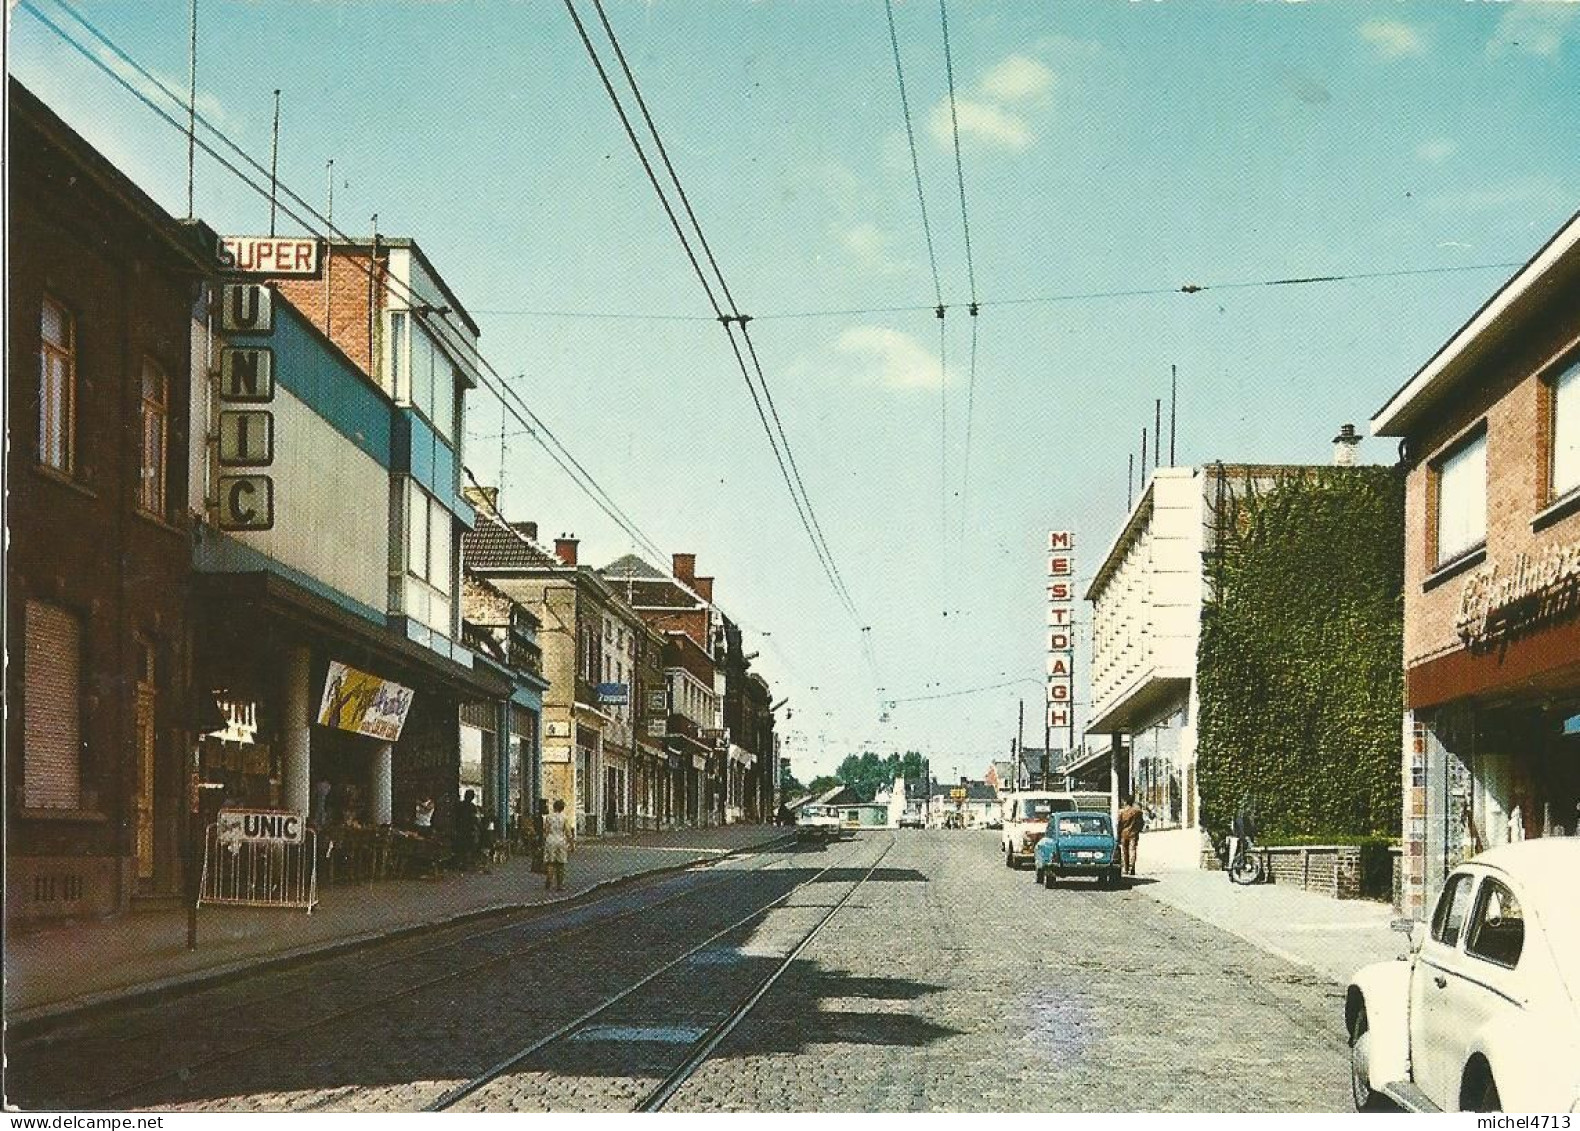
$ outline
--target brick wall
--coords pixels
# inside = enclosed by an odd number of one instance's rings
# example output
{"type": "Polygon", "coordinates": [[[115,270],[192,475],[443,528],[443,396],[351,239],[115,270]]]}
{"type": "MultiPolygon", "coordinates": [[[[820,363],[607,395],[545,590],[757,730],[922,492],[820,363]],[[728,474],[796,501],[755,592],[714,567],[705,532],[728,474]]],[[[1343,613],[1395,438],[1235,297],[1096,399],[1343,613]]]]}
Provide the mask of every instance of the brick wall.
{"type": "Polygon", "coordinates": [[[363,371],[376,379],[378,374],[373,361],[383,333],[378,321],[369,312],[381,311],[385,304],[385,265],[383,255],[370,269],[371,255],[368,249],[326,248],[322,277],[318,279],[279,279],[275,281],[278,292],[323,332],[363,371]]]}

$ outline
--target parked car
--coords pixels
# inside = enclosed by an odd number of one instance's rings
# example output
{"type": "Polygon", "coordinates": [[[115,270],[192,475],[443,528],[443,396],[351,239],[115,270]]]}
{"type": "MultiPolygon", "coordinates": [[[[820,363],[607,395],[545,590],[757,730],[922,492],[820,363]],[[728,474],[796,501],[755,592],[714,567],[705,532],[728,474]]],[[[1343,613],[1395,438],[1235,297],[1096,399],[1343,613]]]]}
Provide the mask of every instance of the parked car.
{"type": "Polygon", "coordinates": [[[904,829],[911,828],[920,829],[925,827],[925,820],[920,814],[912,813],[906,813],[900,817],[898,822],[899,828],[904,829]]]}
{"type": "Polygon", "coordinates": [[[1405,919],[1395,925],[1414,930],[1409,954],[1398,960],[1371,964],[1356,973],[1347,988],[1344,1019],[1350,1036],[1352,1096],[1359,1110],[1394,1104],[1413,1110],[1580,1112],[1580,902],[1575,895],[1580,871],[1580,838],[1545,838],[1494,848],[1451,871],[1425,930],[1405,919]]]}
{"type": "Polygon", "coordinates": [[[808,804],[802,807],[796,821],[797,840],[824,841],[839,839],[840,834],[840,818],[839,811],[833,807],[808,804]]]}
{"type": "Polygon", "coordinates": [[[1034,856],[1037,880],[1051,890],[1059,879],[1071,876],[1092,876],[1102,887],[1118,886],[1120,878],[1117,844],[1110,818],[1106,813],[1069,811],[1056,813],[1049,819],[1044,836],[1036,844],[1034,856]]]}
{"type": "Polygon", "coordinates": [[[1035,846],[1045,833],[1050,815],[1060,812],[1083,810],[1109,812],[1111,795],[1105,793],[1054,791],[1021,791],[1010,795],[1002,802],[1000,848],[1007,867],[1016,868],[1024,862],[1033,862],[1035,846]]]}

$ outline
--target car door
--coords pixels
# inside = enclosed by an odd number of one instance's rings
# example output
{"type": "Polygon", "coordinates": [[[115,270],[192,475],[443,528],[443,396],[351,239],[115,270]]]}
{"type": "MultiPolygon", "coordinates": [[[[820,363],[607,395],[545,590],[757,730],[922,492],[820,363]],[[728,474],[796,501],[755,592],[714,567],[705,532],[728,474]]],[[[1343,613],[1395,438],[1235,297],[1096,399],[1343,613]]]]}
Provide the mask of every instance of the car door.
{"type": "MultiPolygon", "coordinates": [[[[1441,1035],[1446,1091],[1439,1107],[1458,1109],[1463,1073],[1478,1035],[1491,1021],[1504,1016],[1518,1016],[1526,1010],[1521,986],[1521,962],[1525,941],[1525,924],[1522,906],[1511,884],[1503,877],[1489,873],[1483,878],[1476,893],[1457,963],[1457,971],[1442,992],[1449,1003],[1445,1015],[1454,1019],[1453,1029],[1441,1035]]],[[[1480,1095],[1471,1095],[1465,1102],[1472,1108],[1479,1102],[1480,1095]]]]}
{"type": "Polygon", "coordinates": [[[1451,874],[1438,900],[1428,932],[1415,959],[1411,974],[1409,1016],[1409,1039],[1411,1071],[1414,1084],[1441,1108],[1446,1094],[1450,1110],[1457,1100],[1458,1068],[1450,1066],[1451,1055],[1445,1047],[1460,1022],[1453,1014],[1456,1002],[1447,992],[1451,979],[1458,977],[1462,943],[1478,876],[1474,871],[1463,869],[1451,874]]]}

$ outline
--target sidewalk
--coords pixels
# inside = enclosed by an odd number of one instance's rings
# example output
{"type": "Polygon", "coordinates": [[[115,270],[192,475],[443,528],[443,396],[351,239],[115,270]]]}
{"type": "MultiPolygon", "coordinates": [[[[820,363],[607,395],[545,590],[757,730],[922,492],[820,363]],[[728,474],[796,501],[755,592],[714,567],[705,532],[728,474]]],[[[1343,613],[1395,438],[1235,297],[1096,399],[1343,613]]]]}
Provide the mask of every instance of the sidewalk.
{"type": "Polygon", "coordinates": [[[511,908],[562,902],[602,886],[642,874],[684,867],[759,847],[784,837],[787,830],[765,825],[739,825],[721,828],[638,834],[581,842],[567,867],[566,892],[551,894],[523,856],[483,873],[320,886],[320,906],[313,912],[217,907],[199,910],[199,949],[186,950],[186,909],[138,912],[112,919],[7,927],[4,959],[6,1016],[9,1025],[38,1021],[119,998],[237,974],[264,962],[284,960],[372,940],[388,933],[421,928],[511,908]]]}
{"type": "Polygon", "coordinates": [[[1399,957],[1405,947],[1404,936],[1389,929],[1395,914],[1389,905],[1365,900],[1337,900],[1297,888],[1265,884],[1250,886],[1233,885],[1222,871],[1180,870],[1145,874],[1140,878],[1152,881],[1138,885],[1135,890],[1238,937],[1263,950],[1343,984],[1353,973],[1367,963],[1399,957]]]}

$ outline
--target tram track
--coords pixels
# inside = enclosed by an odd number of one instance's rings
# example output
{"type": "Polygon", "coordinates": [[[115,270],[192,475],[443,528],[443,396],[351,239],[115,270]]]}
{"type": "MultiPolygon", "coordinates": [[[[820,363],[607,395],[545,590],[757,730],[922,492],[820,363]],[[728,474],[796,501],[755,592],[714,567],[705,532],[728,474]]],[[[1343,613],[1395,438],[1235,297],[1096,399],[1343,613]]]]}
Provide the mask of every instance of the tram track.
{"type": "MultiPolygon", "coordinates": [[[[788,891],[716,931],[686,951],[598,1002],[590,1009],[506,1057],[477,1076],[439,1096],[423,1108],[429,1112],[450,1111],[555,1048],[569,1044],[590,1031],[597,1022],[664,977],[683,970],[693,960],[733,934],[760,921],[772,912],[785,907],[793,896],[844,866],[843,861],[828,865],[788,891]]],[[[743,995],[721,1015],[713,1018],[687,1046],[684,1057],[642,1094],[631,1110],[642,1112],[661,1110],[758,1005],[795,961],[873,875],[896,844],[892,835],[883,849],[844,893],[825,907],[815,907],[822,912],[765,976],[754,981],[743,995]]],[[[696,1020],[695,1014],[677,1020],[696,1020]]]]}
{"type": "MultiPolygon", "coordinates": [[[[719,878],[686,886],[657,900],[639,902],[608,914],[595,914],[598,908],[633,898],[631,891],[618,892],[573,909],[580,922],[557,924],[553,917],[526,912],[530,917],[436,941],[427,936],[419,949],[383,955],[370,965],[366,951],[339,955],[302,966],[303,975],[268,993],[250,995],[191,1020],[213,1030],[227,1018],[256,1016],[283,1001],[311,998],[326,978],[343,995],[355,996],[359,986],[352,979],[378,975],[380,971],[426,959],[442,961],[444,968],[431,976],[402,981],[395,989],[306,1017],[292,1026],[293,1037],[335,1026],[475,976],[484,971],[538,955],[577,936],[654,913],[697,896],[705,900],[744,875],[760,873],[795,860],[795,849],[777,848],[763,853],[768,858],[750,869],[722,871],[719,878]],[[488,940],[506,949],[458,966],[453,961],[456,953],[488,940]],[[537,933],[523,945],[510,945],[510,936],[537,933]]],[[[196,1059],[162,1055],[165,1069],[90,1095],[42,1100],[49,1104],[111,1110],[164,1085],[185,1082],[197,1074],[277,1045],[280,1034],[272,1031],[242,1042],[228,1044],[196,1059]]],[[[80,1065],[84,1033],[104,1024],[99,1018],[59,1031],[53,1030],[9,1042],[10,1077],[27,1079],[29,1054],[58,1053],[80,1065]]],[[[138,1006],[158,1015],[158,1028],[144,1027],[97,1041],[101,1064],[113,1045],[168,1044],[180,1024],[173,1023],[170,1006],[138,1006]]],[[[194,991],[194,998],[225,990],[211,988],[194,991]]]]}

